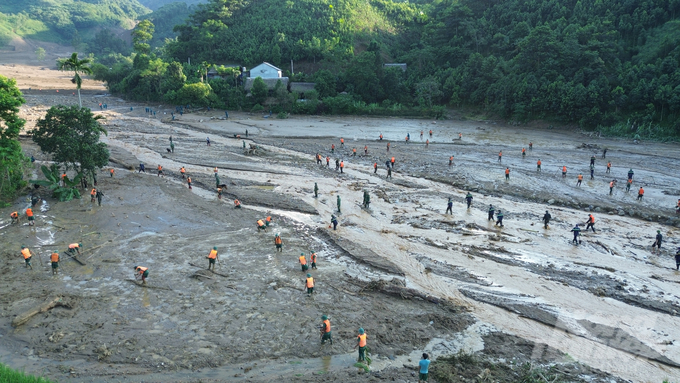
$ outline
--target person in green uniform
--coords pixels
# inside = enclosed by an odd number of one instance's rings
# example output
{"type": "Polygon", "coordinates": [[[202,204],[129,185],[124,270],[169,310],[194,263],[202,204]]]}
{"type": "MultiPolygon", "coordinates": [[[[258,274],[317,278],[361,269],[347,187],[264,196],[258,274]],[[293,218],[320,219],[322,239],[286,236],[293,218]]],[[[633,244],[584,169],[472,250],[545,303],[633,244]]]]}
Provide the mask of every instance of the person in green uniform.
{"type": "Polygon", "coordinates": [[[327,340],[330,341],[331,346],[333,343],[331,331],[331,326],[329,318],[325,315],[324,314],[321,318],[323,322],[322,323],[320,327],[321,339],[321,344],[324,344],[327,340]]]}
{"type": "Polygon", "coordinates": [[[337,197],[337,212],[340,213],[341,213],[341,199],[339,195],[337,197]]]}
{"type": "Polygon", "coordinates": [[[314,194],[315,198],[318,198],[318,191],[319,189],[317,184],[315,181],[314,190],[314,194]]]}

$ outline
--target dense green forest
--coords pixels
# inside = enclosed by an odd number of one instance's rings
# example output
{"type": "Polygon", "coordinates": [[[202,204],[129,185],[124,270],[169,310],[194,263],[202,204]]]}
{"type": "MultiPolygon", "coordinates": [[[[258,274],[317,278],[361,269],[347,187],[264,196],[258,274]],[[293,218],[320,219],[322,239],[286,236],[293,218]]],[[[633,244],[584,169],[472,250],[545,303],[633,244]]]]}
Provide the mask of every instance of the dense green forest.
{"type": "Polygon", "coordinates": [[[0,45],[7,44],[14,35],[45,41],[64,43],[74,42],[76,46],[94,30],[104,27],[115,27],[128,29],[134,26],[134,21],[151,11],[135,0],[1,0],[0,5],[0,45]]]}

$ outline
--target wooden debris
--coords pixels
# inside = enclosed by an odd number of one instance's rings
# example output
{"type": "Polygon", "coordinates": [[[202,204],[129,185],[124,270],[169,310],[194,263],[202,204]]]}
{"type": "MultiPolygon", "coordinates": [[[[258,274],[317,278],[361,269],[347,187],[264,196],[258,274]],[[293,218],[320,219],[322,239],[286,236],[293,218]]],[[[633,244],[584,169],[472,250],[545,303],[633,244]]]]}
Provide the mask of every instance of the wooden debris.
{"type": "Polygon", "coordinates": [[[61,296],[58,296],[53,298],[47,302],[29,311],[19,315],[13,319],[12,324],[13,327],[17,327],[24,324],[30,320],[34,316],[40,313],[43,313],[50,310],[55,307],[61,306],[70,308],[70,305],[66,304],[61,296]]]}

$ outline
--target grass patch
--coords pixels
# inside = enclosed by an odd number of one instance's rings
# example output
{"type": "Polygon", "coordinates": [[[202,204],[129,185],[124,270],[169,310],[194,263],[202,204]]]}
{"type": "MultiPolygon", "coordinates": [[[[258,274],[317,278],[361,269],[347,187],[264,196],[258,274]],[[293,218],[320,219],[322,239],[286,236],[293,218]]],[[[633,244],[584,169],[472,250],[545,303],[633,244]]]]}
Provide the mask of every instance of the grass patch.
{"type": "Polygon", "coordinates": [[[51,383],[52,381],[41,377],[37,377],[30,375],[25,374],[24,372],[15,370],[8,367],[0,363],[0,382],[15,383],[51,383]]]}

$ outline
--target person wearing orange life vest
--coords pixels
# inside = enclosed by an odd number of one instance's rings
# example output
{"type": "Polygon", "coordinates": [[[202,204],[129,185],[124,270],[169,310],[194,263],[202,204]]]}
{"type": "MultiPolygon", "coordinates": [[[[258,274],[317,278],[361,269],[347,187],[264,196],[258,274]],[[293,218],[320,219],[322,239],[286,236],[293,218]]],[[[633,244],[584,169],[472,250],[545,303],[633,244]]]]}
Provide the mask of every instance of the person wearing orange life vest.
{"type": "Polygon", "coordinates": [[[366,155],[368,154],[368,148],[366,144],[364,147],[365,156],[366,155]]]}
{"type": "Polygon", "coordinates": [[[278,232],[277,234],[276,232],[274,241],[277,253],[278,252],[282,252],[282,240],[278,232]]]}
{"type": "Polygon", "coordinates": [[[630,190],[632,183],[632,179],[627,179],[626,190],[626,192],[630,192],[630,190]]]}
{"type": "Polygon", "coordinates": [[[341,147],[344,147],[344,138],[342,138],[340,139],[341,145],[341,147]]]}
{"type": "Polygon", "coordinates": [[[522,148],[522,152],[521,152],[523,157],[527,156],[526,155],[526,148],[522,148]]]}
{"type": "Polygon", "coordinates": [[[453,161],[454,157],[453,155],[449,157],[449,167],[453,165],[453,161]]]}
{"type": "Polygon", "coordinates": [[[222,188],[220,187],[217,188],[218,199],[220,199],[221,201],[222,197],[222,188]]]}
{"type": "Polygon", "coordinates": [[[390,143],[388,142],[386,146],[387,150],[388,153],[390,149],[390,143]]]}
{"type": "Polygon", "coordinates": [[[29,226],[34,226],[34,214],[31,208],[27,208],[25,213],[27,217],[29,226]]]}
{"type": "Polygon", "coordinates": [[[314,288],[314,278],[310,275],[312,274],[307,273],[306,278],[305,285],[307,292],[308,296],[312,296],[310,295],[313,294],[314,288]]]}
{"type": "Polygon", "coordinates": [[[462,140],[462,133],[459,132],[459,140],[462,140]]]}
{"type": "Polygon", "coordinates": [[[234,202],[234,208],[236,208],[241,209],[241,202],[237,199],[235,199],[234,202]]]}
{"type": "Polygon", "coordinates": [[[97,192],[96,188],[93,188],[90,193],[91,197],[91,202],[93,203],[95,202],[96,192],[97,192]]]}
{"type": "Polygon", "coordinates": [[[566,166],[563,166],[562,171],[562,178],[566,178],[567,170],[566,166]]]}
{"type": "MultiPolygon", "coordinates": [[[[20,219],[19,215],[17,211],[10,213],[11,220],[11,224],[18,223],[19,223],[19,219],[20,219]]],[[[680,203],[679,201],[679,205],[680,207],[680,203]]]]}
{"type": "Polygon", "coordinates": [[[326,160],[327,168],[331,167],[330,166],[330,156],[326,156],[326,160]]]}
{"type": "Polygon", "coordinates": [[[313,251],[312,251],[310,256],[311,264],[311,269],[317,269],[316,264],[317,258],[317,254],[313,251]]]}
{"type": "Polygon", "coordinates": [[[502,160],[502,151],[499,151],[498,158],[498,162],[501,162],[502,160]]]}
{"type": "Polygon", "coordinates": [[[638,192],[637,200],[642,200],[642,199],[644,195],[644,191],[643,187],[640,187],[639,191],[638,192]]]}
{"type": "Polygon", "coordinates": [[[429,130],[429,136],[432,137],[433,135],[433,131],[431,130],[429,130]]]}
{"type": "Polygon", "coordinates": [[[509,180],[509,176],[510,172],[509,167],[506,167],[505,172],[505,179],[508,180],[509,180]]]}
{"type": "Polygon", "coordinates": [[[272,220],[272,217],[271,216],[267,216],[265,220],[265,223],[266,227],[269,227],[272,220]]]}
{"type": "Polygon", "coordinates": [[[429,147],[429,139],[427,139],[426,142],[426,147],[429,147]]]}
{"type": "Polygon", "coordinates": [[[394,168],[395,164],[395,157],[391,157],[390,164],[391,164],[391,168],[394,168]]]}
{"type": "Polygon", "coordinates": [[[51,267],[52,269],[52,274],[58,274],[59,261],[60,259],[59,255],[55,250],[50,256],[51,267]]]}
{"type": "Polygon", "coordinates": [[[541,172],[541,165],[542,163],[540,159],[537,162],[537,172],[541,172]]]}
{"type": "Polygon", "coordinates": [[[356,148],[351,149],[353,150],[353,156],[356,157],[356,148]]]}
{"type": "Polygon", "coordinates": [[[580,188],[583,178],[583,177],[581,173],[580,172],[577,178],[577,181],[576,186],[579,186],[580,188]]]}
{"type": "Polygon", "coordinates": [[[213,247],[213,248],[210,252],[207,257],[209,261],[208,271],[209,270],[211,270],[211,265],[212,267],[213,272],[215,268],[215,261],[219,261],[217,247],[213,247]]]}
{"type": "Polygon", "coordinates": [[[81,243],[73,243],[68,246],[68,250],[67,251],[72,254],[77,252],[78,255],[80,255],[80,253],[79,248],[83,246],[82,245],[81,243]]]}
{"type": "Polygon", "coordinates": [[[610,190],[609,195],[612,195],[613,193],[613,189],[616,183],[616,180],[612,180],[612,182],[611,180],[609,184],[610,190]]]}
{"type": "Polygon", "coordinates": [[[331,331],[331,326],[329,318],[325,315],[324,314],[321,318],[323,322],[322,323],[320,327],[321,339],[321,344],[324,344],[327,340],[330,341],[331,346],[333,343],[331,331]]]}
{"type": "Polygon", "coordinates": [[[306,257],[304,253],[301,253],[299,260],[301,267],[301,269],[303,272],[308,270],[308,267],[306,257]]]}
{"type": "Polygon", "coordinates": [[[606,172],[607,174],[610,173],[611,167],[611,162],[608,162],[607,165],[606,172]]]}
{"type": "Polygon", "coordinates": [[[184,166],[180,168],[180,172],[183,180],[185,177],[185,168],[184,166]]]}
{"type": "Polygon", "coordinates": [[[380,133],[379,138],[380,142],[381,141],[383,140],[383,136],[382,133],[380,133]]]}
{"type": "Polygon", "coordinates": [[[331,153],[334,153],[335,146],[336,145],[332,144],[331,149],[331,153]]]}
{"type": "Polygon", "coordinates": [[[343,173],[344,167],[344,162],[342,159],[340,162],[340,173],[343,173]]]}
{"type": "Polygon", "coordinates": [[[111,179],[113,177],[115,172],[114,168],[111,168],[110,171],[110,175],[111,179]]]}
{"type": "Polygon", "coordinates": [[[191,189],[192,189],[192,184],[191,186],[192,180],[190,176],[187,178],[188,188],[191,189]]]}
{"type": "Polygon", "coordinates": [[[32,253],[27,247],[23,246],[21,248],[21,253],[25,260],[26,269],[27,268],[31,267],[29,268],[33,269],[31,263],[31,259],[33,255],[32,253]]]}
{"type": "Polygon", "coordinates": [[[358,333],[359,331],[359,335],[357,337],[357,343],[354,348],[359,348],[358,357],[358,361],[365,361],[365,350],[367,343],[367,334],[366,334],[364,329],[363,328],[359,328],[358,333]]]}
{"type": "Polygon", "coordinates": [[[595,219],[593,215],[591,214],[590,213],[587,221],[586,231],[590,228],[592,229],[593,233],[595,233],[594,225],[595,221],[595,219]]]}
{"type": "Polygon", "coordinates": [[[258,231],[259,233],[261,229],[262,230],[266,232],[266,226],[263,220],[259,219],[261,220],[257,220],[257,225],[258,231]]]}
{"type": "Polygon", "coordinates": [[[163,175],[163,169],[161,165],[159,164],[157,167],[158,176],[161,177],[159,176],[163,175]]]}
{"type": "Polygon", "coordinates": [[[135,273],[135,279],[140,279],[141,277],[142,284],[146,285],[146,279],[149,275],[149,271],[147,267],[141,266],[136,266],[134,267],[135,273]]]}
{"type": "Polygon", "coordinates": [[[377,174],[377,169],[378,165],[377,167],[377,162],[374,162],[374,167],[373,165],[374,169],[374,174],[377,174]]]}

